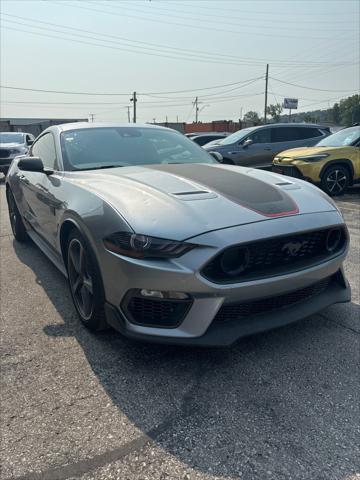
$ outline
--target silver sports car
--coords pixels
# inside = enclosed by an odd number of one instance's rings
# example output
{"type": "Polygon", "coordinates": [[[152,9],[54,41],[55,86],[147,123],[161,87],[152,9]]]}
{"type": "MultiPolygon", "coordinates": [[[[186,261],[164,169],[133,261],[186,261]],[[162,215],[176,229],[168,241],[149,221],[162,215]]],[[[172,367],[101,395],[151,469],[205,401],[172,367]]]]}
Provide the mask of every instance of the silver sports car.
{"type": "Polygon", "coordinates": [[[203,345],[229,345],[241,337],[290,323],[310,315],[332,304],[350,301],[350,290],[342,265],[348,249],[348,233],[342,215],[329,197],[309,183],[264,171],[222,164],[195,143],[175,131],[151,125],[134,125],[77,123],[49,127],[36,139],[28,156],[15,158],[5,181],[12,230],[17,241],[25,241],[30,237],[62,272],[68,279],[74,304],[81,320],[89,329],[98,330],[110,325],[127,337],[180,344],[203,345]]]}

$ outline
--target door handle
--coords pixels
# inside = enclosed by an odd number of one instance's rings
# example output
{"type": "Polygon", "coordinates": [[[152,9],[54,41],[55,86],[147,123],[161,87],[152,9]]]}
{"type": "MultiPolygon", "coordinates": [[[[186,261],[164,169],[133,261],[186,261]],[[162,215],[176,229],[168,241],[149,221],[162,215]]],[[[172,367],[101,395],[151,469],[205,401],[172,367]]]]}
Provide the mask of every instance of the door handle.
{"type": "Polygon", "coordinates": [[[228,154],[233,155],[237,154],[239,152],[235,151],[231,151],[233,152],[227,152],[228,154]]]}
{"type": "Polygon", "coordinates": [[[266,147],[263,149],[268,151],[273,150],[269,147],[266,147]]]}

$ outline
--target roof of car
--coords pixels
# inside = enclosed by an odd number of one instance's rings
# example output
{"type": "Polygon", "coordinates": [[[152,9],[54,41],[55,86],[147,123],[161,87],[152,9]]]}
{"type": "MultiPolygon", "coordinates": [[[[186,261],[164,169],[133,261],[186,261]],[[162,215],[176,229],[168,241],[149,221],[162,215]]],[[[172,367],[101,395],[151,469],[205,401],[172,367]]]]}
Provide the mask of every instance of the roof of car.
{"type": "Polygon", "coordinates": [[[76,122],[74,123],[69,123],[57,125],[50,127],[46,130],[56,130],[65,131],[81,129],[100,128],[104,128],[108,127],[109,128],[114,127],[121,128],[119,127],[128,128],[149,128],[167,130],[172,130],[172,129],[152,124],[129,123],[97,122],[76,122]]]}
{"type": "Polygon", "coordinates": [[[206,133],[204,133],[192,135],[192,136],[196,138],[197,137],[211,136],[220,137],[225,137],[229,135],[228,133],[209,132],[208,132],[206,133]]]}
{"type": "Polygon", "coordinates": [[[292,127],[308,127],[325,128],[329,128],[327,127],[319,124],[307,123],[268,123],[270,124],[256,126],[255,128],[275,127],[281,126],[292,127]]]}

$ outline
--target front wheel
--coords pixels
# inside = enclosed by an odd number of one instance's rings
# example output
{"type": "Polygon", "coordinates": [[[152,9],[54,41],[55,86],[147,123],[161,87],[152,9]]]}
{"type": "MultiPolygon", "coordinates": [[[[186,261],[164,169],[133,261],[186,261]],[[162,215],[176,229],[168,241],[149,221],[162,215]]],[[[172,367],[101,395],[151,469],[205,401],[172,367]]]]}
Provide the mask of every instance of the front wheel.
{"type": "Polygon", "coordinates": [[[25,226],[22,218],[15,201],[13,194],[9,188],[6,193],[7,197],[9,217],[13,234],[16,240],[20,242],[26,242],[29,238],[27,234],[25,226]]]}
{"type": "Polygon", "coordinates": [[[78,231],[74,230],[69,236],[67,250],[67,267],[69,284],[73,302],[82,323],[89,329],[95,331],[101,330],[107,328],[107,324],[105,319],[103,286],[99,269],[95,257],[90,248],[87,242],[78,231]]]}
{"type": "Polygon", "coordinates": [[[330,196],[335,196],[342,195],[346,190],[349,184],[350,178],[348,169],[340,165],[333,165],[327,169],[324,173],[322,177],[321,184],[322,189],[330,196]]]}

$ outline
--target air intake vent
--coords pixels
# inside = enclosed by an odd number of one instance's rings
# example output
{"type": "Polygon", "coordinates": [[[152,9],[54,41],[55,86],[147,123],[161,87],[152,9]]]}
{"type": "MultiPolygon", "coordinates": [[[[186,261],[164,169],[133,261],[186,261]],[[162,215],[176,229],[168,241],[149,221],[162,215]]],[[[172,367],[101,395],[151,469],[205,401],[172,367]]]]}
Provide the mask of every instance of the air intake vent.
{"type": "Polygon", "coordinates": [[[197,195],[210,193],[210,192],[202,190],[197,190],[199,191],[192,191],[182,192],[174,193],[172,194],[178,196],[189,195],[197,195]]]}

